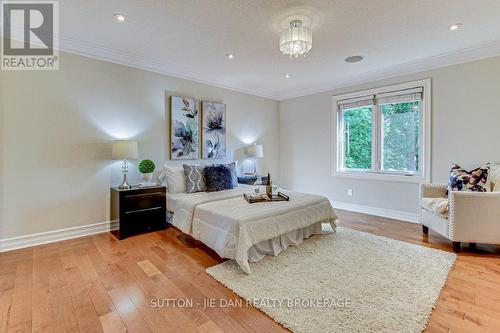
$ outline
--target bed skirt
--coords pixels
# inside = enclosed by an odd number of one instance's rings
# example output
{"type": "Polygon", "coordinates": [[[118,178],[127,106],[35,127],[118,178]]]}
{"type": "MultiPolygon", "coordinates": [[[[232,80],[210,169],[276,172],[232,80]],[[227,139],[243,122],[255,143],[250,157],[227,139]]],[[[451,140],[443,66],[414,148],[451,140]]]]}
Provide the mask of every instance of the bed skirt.
{"type": "Polygon", "coordinates": [[[248,250],[248,258],[249,262],[256,262],[262,259],[267,255],[277,256],[284,251],[290,246],[296,246],[301,244],[306,239],[313,235],[329,233],[334,232],[335,228],[335,223],[329,223],[319,222],[312,225],[296,230],[287,233],[271,239],[257,243],[248,250]]]}
{"type": "MultiPolygon", "coordinates": [[[[262,259],[267,255],[277,256],[284,251],[290,246],[296,246],[301,244],[306,239],[313,235],[330,233],[335,232],[336,226],[334,221],[329,222],[319,222],[310,226],[301,229],[295,230],[269,240],[263,241],[251,247],[248,251],[249,262],[257,262],[262,259]]],[[[167,212],[167,222],[172,225],[173,212],[167,212]]],[[[233,258],[226,258],[227,259],[235,259],[233,258]]],[[[222,253],[218,252],[220,256],[222,253]]]]}

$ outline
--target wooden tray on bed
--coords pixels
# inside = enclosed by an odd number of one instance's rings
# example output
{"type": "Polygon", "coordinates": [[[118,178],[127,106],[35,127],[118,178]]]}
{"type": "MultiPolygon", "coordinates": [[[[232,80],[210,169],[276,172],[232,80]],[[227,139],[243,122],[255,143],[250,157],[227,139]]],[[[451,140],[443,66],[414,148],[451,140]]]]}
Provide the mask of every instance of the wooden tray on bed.
{"type": "Polygon", "coordinates": [[[286,195],[281,192],[277,192],[279,193],[270,197],[265,194],[266,193],[260,194],[254,194],[250,195],[248,194],[244,194],[244,196],[245,200],[251,204],[253,203],[266,202],[285,201],[289,201],[290,197],[286,195]]]}

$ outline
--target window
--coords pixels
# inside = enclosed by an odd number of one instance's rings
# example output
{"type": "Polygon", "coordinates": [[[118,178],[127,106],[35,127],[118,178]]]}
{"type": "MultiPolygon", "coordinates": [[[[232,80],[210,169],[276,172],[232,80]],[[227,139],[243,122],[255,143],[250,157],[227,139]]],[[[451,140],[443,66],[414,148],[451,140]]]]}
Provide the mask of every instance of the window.
{"type": "Polygon", "coordinates": [[[343,120],[343,150],[344,154],[343,165],[344,169],[357,170],[367,170],[371,169],[372,162],[373,110],[373,105],[356,106],[350,105],[345,105],[342,112],[343,120]]]}
{"type": "Polygon", "coordinates": [[[337,134],[337,150],[335,155],[334,175],[377,179],[400,180],[414,182],[419,182],[428,178],[428,171],[430,135],[429,131],[430,109],[430,80],[425,80],[350,94],[334,96],[337,134]]]}

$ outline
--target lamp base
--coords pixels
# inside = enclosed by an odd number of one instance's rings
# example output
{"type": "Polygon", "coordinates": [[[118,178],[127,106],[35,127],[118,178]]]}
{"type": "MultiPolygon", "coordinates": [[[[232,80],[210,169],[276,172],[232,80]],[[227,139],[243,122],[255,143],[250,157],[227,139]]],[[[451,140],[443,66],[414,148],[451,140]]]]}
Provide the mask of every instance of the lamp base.
{"type": "Polygon", "coordinates": [[[131,187],[130,183],[129,185],[126,178],[126,174],[124,174],[123,182],[122,183],[118,188],[123,190],[127,189],[127,190],[131,188],[131,187]]]}

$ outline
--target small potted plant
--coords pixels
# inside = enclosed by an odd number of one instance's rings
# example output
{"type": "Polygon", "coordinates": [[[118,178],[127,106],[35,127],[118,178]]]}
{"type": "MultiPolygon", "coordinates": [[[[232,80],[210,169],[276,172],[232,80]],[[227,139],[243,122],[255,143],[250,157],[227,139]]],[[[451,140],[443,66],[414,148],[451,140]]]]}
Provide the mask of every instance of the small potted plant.
{"type": "Polygon", "coordinates": [[[145,184],[150,184],[153,177],[153,173],[155,169],[155,164],[152,160],[148,159],[145,159],[140,162],[138,166],[139,171],[142,173],[142,177],[145,182],[145,184]]]}

